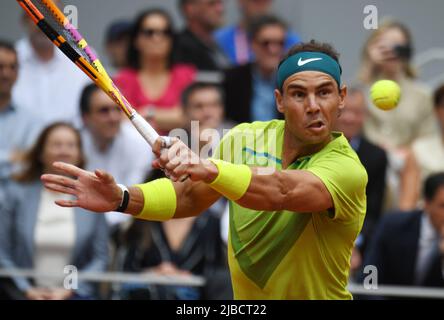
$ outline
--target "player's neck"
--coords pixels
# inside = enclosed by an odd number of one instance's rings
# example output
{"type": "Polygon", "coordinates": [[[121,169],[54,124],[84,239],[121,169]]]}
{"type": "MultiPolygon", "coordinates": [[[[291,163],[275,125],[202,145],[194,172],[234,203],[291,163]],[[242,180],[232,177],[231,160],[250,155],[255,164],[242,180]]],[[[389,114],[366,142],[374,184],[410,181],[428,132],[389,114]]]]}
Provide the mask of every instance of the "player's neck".
{"type": "Polygon", "coordinates": [[[325,147],[331,140],[331,135],[320,143],[316,144],[307,144],[299,140],[286,130],[285,129],[283,146],[282,153],[282,168],[285,169],[299,158],[317,153],[325,147]]]}

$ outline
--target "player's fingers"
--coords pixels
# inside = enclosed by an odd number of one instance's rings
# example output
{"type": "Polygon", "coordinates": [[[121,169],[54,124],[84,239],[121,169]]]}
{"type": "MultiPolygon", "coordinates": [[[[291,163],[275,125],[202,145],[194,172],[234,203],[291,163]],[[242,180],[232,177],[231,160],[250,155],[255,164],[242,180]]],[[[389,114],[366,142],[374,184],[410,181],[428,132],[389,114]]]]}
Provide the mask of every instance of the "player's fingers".
{"type": "Polygon", "coordinates": [[[78,207],[79,205],[78,200],[58,200],[54,202],[56,203],[56,204],[62,207],[78,207]]]}
{"type": "Polygon", "coordinates": [[[153,146],[152,145],[152,150],[156,157],[160,157],[163,144],[164,144],[162,137],[158,137],[160,138],[157,138],[153,146]]]}
{"type": "Polygon", "coordinates": [[[77,177],[78,177],[83,174],[87,172],[86,171],[75,166],[74,165],[62,162],[54,162],[53,165],[56,168],[72,176],[77,177]]]}
{"type": "Polygon", "coordinates": [[[159,160],[157,159],[155,160],[153,160],[152,163],[152,167],[156,169],[163,169],[163,168],[160,164],[159,160]]]}
{"type": "Polygon", "coordinates": [[[58,185],[59,184],[45,183],[44,182],[44,186],[48,189],[56,192],[65,193],[63,194],[77,195],[77,193],[74,189],[58,185]]]}
{"type": "Polygon", "coordinates": [[[45,174],[41,176],[41,180],[45,183],[57,184],[62,186],[71,188],[75,189],[76,185],[76,180],[73,179],[68,177],[58,175],[50,174],[45,174]]]}
{"type": "Polygon", "coordinates": [[[96,176],[104,183],[106,184],[113,183],[114,181],[114,179],[112,175],[105,171],[97,169],[95,172],[96,176]]]}

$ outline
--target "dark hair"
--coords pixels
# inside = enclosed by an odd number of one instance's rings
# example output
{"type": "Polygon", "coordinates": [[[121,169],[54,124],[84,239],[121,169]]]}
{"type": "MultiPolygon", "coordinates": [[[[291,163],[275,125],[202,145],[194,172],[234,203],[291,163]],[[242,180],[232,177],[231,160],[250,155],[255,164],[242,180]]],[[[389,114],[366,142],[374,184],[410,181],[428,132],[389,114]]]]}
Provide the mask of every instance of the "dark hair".
{"type": "Polygon", "coordinates": [[[172,19],[168,12],[162,9],[156,9],[150,9],[143,12],[137,16],[131,30],[130,35],[127,57],[127,59],[129,66],[135,69],[140,69],[140,56],[138,51],[135,46],[135,42],[142,28],[143,23],[146,18],[152,15],[160,15],[164,17],[167,21],[168,26],[172,33],[172,46],[171,51],[169,56],[168,67],[171,67],[174,61],[175,43],[176,36],[173,31],[174,28],[172,19]]]}
{"type": "Polygon", "coordinates": [[[434,95],[434,106],[435,108],[444,107],[444,84],[443,84],[435,90],[434,95]]]}
{"type": "Polygon", "coordinates": [[[113,22],[109,25],[108,26],[105,33],[105,43],[111,43],[115,41],[118,41],[125,38],[130,36],[131,29],[132,27],[132,23],[128,21],[124,20],[119,20],[113,22]]]}
{"type": "Polygon", "coordinates": [[[55,122],[44,129],[40,134],[32,148],[24,155],[23,161],[26,167],[23,172],[14,175],[14,179],[19,182],[31,182],[37,180],[43,174],[44,166],[41,158],[44,148],[51,133],[57,128],[64,127],[72,130],[77,138],[80,155],[80,159],[79,164],[77,164],[78,167],[83,168],[85,164],[85,158],[82,149],[82,142],[81,137],[79,131],[75,127],[68,123],[62,122],[55,122]]]}
{"type": "Polygon", "coordinates": [[[89,113],[90,112],[91,98],[94,92],[101,90],[94,84],[90,84],[83,88],[80,98],[80,111],[82,116],[89,113]]]}
{"type": "Polygon", "coordinates": [[[195,93],[197,91],[205,89],[212,89],[216,90],[219,94],[222,102],[224,99],[224,94],[222,88],[217,84],[211,82],[207,82],[199,81],[191,84],[183,90],[181,97],[181,101],[182,107],[186,108],[188,106],[191,95],[195,93]]]}
{"type": "Polygon", "coordinates": [[[282,27],[286,31],[288,27],[286,23],[282,20],[276,16],[272,15],[264,15],[255,18],[250,22],[247,28],[248,35],[250,39],[254,39],[261,30],[265,27],[270,26],[274,26],[276,25],[282,27]]]}
{"type": "Polygon", "coordinates": [[[428,176],[425,182],[424,187],[424,197],[426,201],[432,201],[435,196],[437,192],[440,187],[444,187],[444,172],[440,172],[442,173],[431,174],[433,175],[428,176]]]}
{"type": "Polygon", "coordinates": [[[17,55],[17,52],[14,46],[11,42],[4,40],[0,39],[0,49],[3,49],[11,52],[17,55]]]}
{"type": "Polygon", "coordinates": [[[339,57],[340,55],[332,45],[328,43],[322,43],[313,39],[309,42],[301,43],[297,44],[290,48],[290,49],[286,55],[282,60],[280,64],[287,59],[292,56],[301,52],[318,52],[323,53],[329,56],[339,63],[339,57]]]}

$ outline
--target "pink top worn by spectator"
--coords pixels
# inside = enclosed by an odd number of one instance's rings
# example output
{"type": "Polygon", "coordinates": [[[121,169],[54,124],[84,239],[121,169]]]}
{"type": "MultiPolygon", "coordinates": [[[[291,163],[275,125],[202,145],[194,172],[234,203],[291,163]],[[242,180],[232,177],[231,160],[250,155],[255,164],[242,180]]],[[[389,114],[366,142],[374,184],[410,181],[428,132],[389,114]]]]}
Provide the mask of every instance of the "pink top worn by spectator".
{"type": "Polygon", "coordinates": [[[140,111],[149,106],[161,109],[167,109],[180,105],[180,98],[183,90],[194,81],[196,74],[196,69],[192,66],[181,64],[175,64],[171,69],[171,76],[168,84],[163,94],[158,99],[153,99],[147,96],[146,95],[140,83],[137,70],[130,68],[124,69],[116,75],[114,81],[124,95],[136,110],[140,111]]]}

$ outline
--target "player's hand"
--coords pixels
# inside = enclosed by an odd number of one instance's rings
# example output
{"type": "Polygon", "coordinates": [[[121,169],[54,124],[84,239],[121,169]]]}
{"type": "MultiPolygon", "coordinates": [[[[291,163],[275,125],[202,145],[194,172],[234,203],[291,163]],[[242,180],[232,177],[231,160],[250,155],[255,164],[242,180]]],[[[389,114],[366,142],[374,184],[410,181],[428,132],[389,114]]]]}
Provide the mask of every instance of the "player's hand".
{"type": "Polygon", "coordinates": [[[153,161],[153,167],[155,168],[164,170],[168,177],[173,181],[183,181],[187,178],[189,178],[193,181],[203,181],[210,184],[217,176],[218,172],[217,167],[210,161],[202,159],[186,146],[183,142],[176,138],[172,138],[170,148],[166,148],[162,138],[159,138],[152,149],[158,159],[153,161]]]}
{"type": "Polygon", "coordinates": [[[109,174],[100,170],[93,172],[86,171],[70,164],[55,161],[54,166],[61,174],[46,174],[42,175],[41,179],[47,189],[58,192],[74,196],[77,199],[69,200],[59,200],[55,203],[63,207],[80,207],[90,211],[99,212],[106,212],[115,210],[120,204],[122,197],[122,192],[115,182],[114,178],[109,174]]]}

